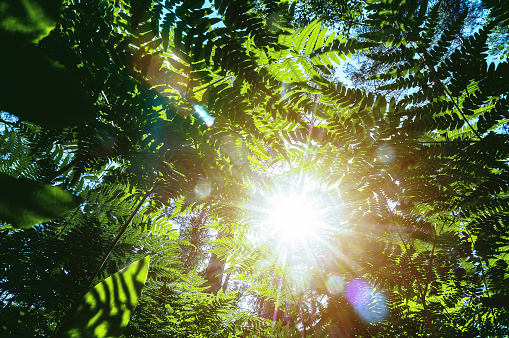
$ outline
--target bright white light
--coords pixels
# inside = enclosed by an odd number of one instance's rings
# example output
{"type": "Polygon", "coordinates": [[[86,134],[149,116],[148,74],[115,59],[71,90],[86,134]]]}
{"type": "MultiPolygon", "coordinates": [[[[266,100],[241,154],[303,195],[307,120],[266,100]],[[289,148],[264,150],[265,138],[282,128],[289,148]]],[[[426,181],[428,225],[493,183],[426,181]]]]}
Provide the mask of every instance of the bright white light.
{"type": "Polygon", "coordinates": [[[321,219],[319,209],[310,198],[304,194],[292,193],[291,194],[279,195],[271,199],[268,214],[267,224],[276,234],[280,240],[287,241],[306,240],[313,236],[320,224],[321,219]]]}
{"type": "Polygon", "coordinates": [[[207,127],[211,127],[214,124],[215,118],[209,115],[207,111],[198,105],[194,105],[193,107],[194,107],[198,114],[200,116],[207,126],[207,127]]]}

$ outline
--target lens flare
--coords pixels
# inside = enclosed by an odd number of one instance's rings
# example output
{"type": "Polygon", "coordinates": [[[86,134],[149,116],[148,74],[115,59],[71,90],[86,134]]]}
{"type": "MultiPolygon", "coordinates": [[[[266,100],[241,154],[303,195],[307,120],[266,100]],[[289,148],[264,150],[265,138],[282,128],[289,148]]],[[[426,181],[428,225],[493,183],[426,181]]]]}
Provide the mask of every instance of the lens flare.
{"type": "Polygon", "coordinates": [[[207,111],[200,106],[198,105],[194,105],[194,107],[199,116],[200,116],[207,126],[207,127],[211,127],[214,124],[215,118],[209,115],[207,111]]]}
{"type": "Polygon", "coordinates": [[[337,276],[331,276],[326,280],[326,285],[329,291],[332,295],[338,295],[344,291],[345,287],[345,283],[341,277],[337,276]]]}
{"type": "Polygon", "coordinates": [[[199,181],[196,185],[194,190],[196,195],[198,198],[199,199],[205,199],[210,196],[211,190],[211,186],[209,182],[205,181],[199,181]]]}
{"type": "Polygon", "coordinates": [[[385,298],[381,293],[374,290],[362,280],[351,280],[346,286],[346,296],[348,300],[353,306],[356,313],[362,320],[368,323],[376,323],[386,319],[389,313],[387,303],[385,298]]]}
{"type": "Polygon", "coordinates": [[[393,147],[389,146],[382,146],[378,151],[378,160],[383,164],[389,164],[395,161],[396,157],[396,153],[393,147]]]}

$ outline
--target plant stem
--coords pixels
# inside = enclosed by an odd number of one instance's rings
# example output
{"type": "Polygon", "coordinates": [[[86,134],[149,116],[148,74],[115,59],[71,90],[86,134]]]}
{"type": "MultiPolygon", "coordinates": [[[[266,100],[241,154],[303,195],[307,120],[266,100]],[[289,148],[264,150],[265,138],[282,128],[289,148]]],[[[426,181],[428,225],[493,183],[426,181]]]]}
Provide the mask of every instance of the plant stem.
{"type": "Polygon", "coordinates": [[[299,302],[299,313],[302,325],[303,325],[302,337],[306,337],[307,333],[306,332],[306,326],[304,320],[302,309],[302,295],[300,295],[299,302]]]}
{"type": "Polygon", "coordinates": [[[71,314],[77,309],[79,301],[85,296],[89,289],[92,285],[94,280],[102,269],[105,263],[111,254],[114,248],[117,244],[129,225],[132,221],[139,210],[149,195],[152,193],[153,189],[151,189],[145,194],[137,206],[133,211],[120,230],[118,234],[113,242],[102,258],[100,263],[77,298],[76,298],[67,314],[57,327],[56,329],[51,337],[56,337],[59,332],[64,325],[69,319],[71,314]]]}
{"type": "Polygon", "coordinates": [[[438,235],[442,233],[444,225],[437,234],[436,224],[435,226],[435,231],[433,243],[427,271],[426,276],[426,282],[424,290],[422,294],[422,300],[424,309],[426,316],[427,323],[433,337],[437,336],[436,335],[436,331],[434,326],[432,322],[431,314],[427,307],[427,303],[426,300],[431,280],[431,276],[433,273],[433,262],[435,257],[435,253],[436,245],[438,239],[438,235]]]}
{"type": "MultiPolygon", "coordinates": [[[[439,80],[438,81],[438,82],[446,94],[451,100],[459,112],[462,118],[467,124],[473,133],[475,135],[480,139],[478,140],[482,140],[482,138],[478,131],[474,129],[466,117],[463,111],[459,106],[458,102],[453,98],[452,94],[444,84],[439,80]]],[[[431,66],[427,64],[426,59],[424,56],[419,53],[419,55],[421,59],[424,63],[430,72],[432,72],[434,76],[434,78],[438,79],[438,75],[437,74],[434,66],[431,66]]]]}

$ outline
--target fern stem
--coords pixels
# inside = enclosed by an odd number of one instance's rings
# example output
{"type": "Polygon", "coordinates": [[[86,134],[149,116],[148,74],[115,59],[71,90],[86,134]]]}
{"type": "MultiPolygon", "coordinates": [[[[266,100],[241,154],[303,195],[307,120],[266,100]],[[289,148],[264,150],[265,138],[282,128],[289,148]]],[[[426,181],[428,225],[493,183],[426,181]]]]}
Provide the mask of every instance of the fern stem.
{"type": "Polygon", "coordinates": [[[434,76],[434,78],[438,79],[438,82],[446,94],[451,100],[459,112],[462,118],[467,124],[474,134],[480,139],[482,139],[478,132],[478,131],[475,130],[467,119],[461,108],[460,108],[458,103],[456,102],[452,96],[452,94],[443,83],[439,80],[434,66],[431,66],[427,65],[425,57],[419,53],[419,55],[426,66],[430,72],[432,72],[434,76]]]}
{"type": "Polygon", "coordinates": [[[477,130],[474,129],[468,120],[467,120],[465,115],[462,110],[459,106],[457,102],[453,99],[452,95],[448,89],[446,88],[444,84],[440,82],[442,87],[446,93],[453,102],[455,106],[458,110],[463,119],[476,136],[480,139],[482,139],[477,130]]]}
{"type": "MultiPolygon", "coordinates": [[[[396,229],[399,237],[401,241],[405,248],[405,251],[408,251],[408,246],[404,239],[403,238],[398,226],[396,226],[396,229]]],[[[395,223],[396,225],[396,221],[394,218],[394,212],[395,212],[389,205],[386,200],[386,205],[388,209],[391,213],[390,214],[391,219],[394,225],[395,223]]]]}
{"type": "Polygon", "coordinates": [[[52,176],[48,177],[45,181],[45,183],[49,184],[59,176],[61,175],[71,168],[77,163],[79,162],[80,158],[81,157],[76,157],[71,161],[60,169],[54,172],[52,176]]]}
{"type": "Polygon", "coordinates": [[[303,315],[302,308],[302,295],[300,295],[299,304],[299,314],[300,318],[303,328],[302,337],[306,337],[307,333],[306,332],[306,327],[303,315]]]}
{"type": "MultiPolygon", "coordinates": [[[[436,333],[435,328],[432,321],[431,314],[428,308],[426,300],[430,281],[429,276],[426,276],[426,284],[424,289],[421,294],[421,299],[426,319],[426,321],[432,335],[432,337],[436,337],[436,333]]],[[[432,263],[434,258],[434,254],[436,242],[436,237],[434,242],[431,255],[427,274],[428,275],[432,272],[432,263]]]]}
{"type": "Polygon", "coordinates": [[[211,87],[215,84],[222,81],[232,80],[235,77],[231,76],[227,76],[229,77],[222,78],[215,81],[209,84],[208,84],[202,88],[198,89],[197,89],[194,91],[186,94],[187,96],[190,95],[200,92],[207,89],[211,87]]]}
{"type": "Polygon", "coordinates": [[[102,269],[113,250],[126,230],[145,201],[148,197],[153,191],[153,188],[146,193],[133,211],[120,230],[118,234],[113,242],[107,251],[102,258],[100,263],[77,298],[74,300],[73,304],[65,316],[63,320],[59,324],[51,337],[56,337],[59,332],[64,325],[68,320],[73,312],[77,309],[79,301],[85,296],[89,289],[92,285],[94,280],[102,269]]]}
{"type": "MultiPolygon", "coordinates": [[[[486,270],[483,266],[483,263],[481,257],[476,254],[475,256],[477,257],[481,271],[481,277],[483,281],[488,297],[491,297],[492,295],[488,286],[488,283],[486,278],[486,274],[487,270],[489,267],[489,262],[490,261],[486,260],[486,270]]],[[[465,232],[468,236],[472,246],[471,248],[473,252],[475,249],[475,242],[469,230],[465,228],[465,232]]],[[[491,312],[494,317],[495,315],[494,311],[492,307],[489,307],[491,312]]],[[[469,303],[470,305],[470,300],[469,303]]]]}
{"type": "Polygon", "coordinates": [[[78,163],[83,160],[88,160],[98,158],[112,158],[120,156],[130,156],[147,155],[151,155],[155,156],[159,154],[155,153],[145,152],[136,152],[127,151],[123,152],[119,152],[111,154],[94,154],[90,153],[85,156],[78,156],[66,165],[60,169],[54,172],[53,175],[44,182],[48,184],[50,183],[78,163]]]}
{"type": "Polygon", "coordinates": [[[14,122],[7,121],[1,118],[0,119],[0,123],[6,124],[9,125],[14,126],[17,124],[14,122]]]}
{"type": "MultiPolygon", "coordinates": [[[[66,221],[57,236],[57,240],[61,236],[66,229],[67,227],[81,209],[84,204],[88,203],[88,194],[87,192],[87,196],[83,202],[79,205],[71,216],[66,221]]],[[[102,179],[104,175],[107,171],[111,165],[107,165],[98,178],[91,189],[96,187],[99,182],[101,182],[102,179]]]]}

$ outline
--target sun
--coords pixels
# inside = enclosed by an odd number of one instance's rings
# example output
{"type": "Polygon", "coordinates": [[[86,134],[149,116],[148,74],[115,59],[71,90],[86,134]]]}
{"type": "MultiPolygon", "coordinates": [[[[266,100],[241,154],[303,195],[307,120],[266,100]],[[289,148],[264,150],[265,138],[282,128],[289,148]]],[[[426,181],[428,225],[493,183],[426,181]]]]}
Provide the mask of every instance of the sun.
{"type": "Polygon", "coordinates": [[[321,224],[322,220],[320,208],[312,198],[306,192],[293,191],[289,192],[281,192],[269,199],[266,224],[269,228],[279,240],[289,242],[304,241],[310,239],[316,235],[317,231],[321,224]]]}

